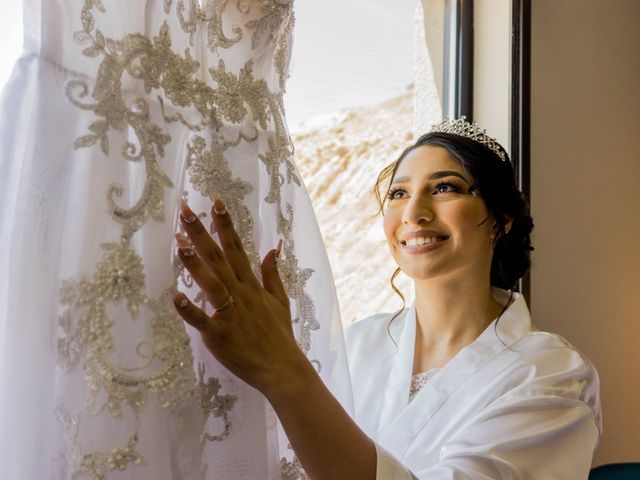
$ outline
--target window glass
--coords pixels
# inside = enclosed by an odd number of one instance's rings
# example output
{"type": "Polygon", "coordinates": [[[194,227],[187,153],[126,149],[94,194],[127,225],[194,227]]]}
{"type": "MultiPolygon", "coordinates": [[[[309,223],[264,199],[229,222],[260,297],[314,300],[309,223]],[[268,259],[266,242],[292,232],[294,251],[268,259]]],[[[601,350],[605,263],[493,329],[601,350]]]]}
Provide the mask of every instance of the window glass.
{"type": "MultiPolygon", "coordinates": [[[[386,245],[380,216],[375,216],[377,206],[372,189],[379,171],[398,156],[413,140],[414,81],[416,44],[425,50],[424,35],[416,37],[416,0],[324,0],[320,2],[298,2],[292,68],[285,99],[288,120],[296,149],[296,161],[311,197],[333,270],[343,322],[348,325],[359,319],[375,313],[396,310],[402,306],[400,298],[391,288],[389,280],[396,267],[386,245]]],[[[401,276],[396,282],[410,302],[412,294],[410,282],[401,276]]]]}
{"type": "Polygon", "coordinates": [[[0,90],[3,89],[9,77],[15,61],[21,53],[22,43],[22,0],[2,0],[2,15],[0,15],[0,45],[3,45],[0,49],[0,90]]]}

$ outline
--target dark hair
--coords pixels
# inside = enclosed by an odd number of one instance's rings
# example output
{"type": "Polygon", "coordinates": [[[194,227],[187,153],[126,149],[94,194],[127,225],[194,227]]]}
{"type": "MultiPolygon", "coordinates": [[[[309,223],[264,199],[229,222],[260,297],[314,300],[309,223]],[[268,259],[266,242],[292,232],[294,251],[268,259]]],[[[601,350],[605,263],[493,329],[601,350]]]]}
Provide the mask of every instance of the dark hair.
{"type": "MultiPolygon", "coordinates": [[[[530,269],[530,253],[533,249],[530,237],[533,225],[527,200],[517,187],[514,171],[506,151],[503,151],[506,160],[502,160],[496,153],[483,144],[466,137],[449,133],[434,132],[423,135],[412,145],[405,149],[398,159],[381,171],[373,188],[380,208],[379,213],[383,214],[391,181],[400,163],[410,152],[419,147],[427,145],[443,147],[448,150],[453,159],[457,160],[474,180],[474,188],[485,202],[488,210],[498,224],[498,229],[490,273],[490,285],[505,289],[511,289],[522,276],[530,269]],[[512,220],[511,228],[506,233],[506,225],[512,220]]],[[[393,282],[399,272],[398,268],[392,277],[391,284],[395,291],[399,293],[393,282]]]]}

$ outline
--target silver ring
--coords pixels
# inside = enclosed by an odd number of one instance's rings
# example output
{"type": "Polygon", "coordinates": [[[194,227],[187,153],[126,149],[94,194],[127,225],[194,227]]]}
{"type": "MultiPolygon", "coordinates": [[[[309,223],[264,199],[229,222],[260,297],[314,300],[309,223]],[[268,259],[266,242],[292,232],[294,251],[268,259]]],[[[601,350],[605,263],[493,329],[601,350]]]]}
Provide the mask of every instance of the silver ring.
{"type": "Polygon", "coordinates": [[[218,307],[214,306],[213,307],[216,312],[219,312],[235,304],[235,300],[233,298],[230,293],[229,293],[223,304],[218,307]]]}

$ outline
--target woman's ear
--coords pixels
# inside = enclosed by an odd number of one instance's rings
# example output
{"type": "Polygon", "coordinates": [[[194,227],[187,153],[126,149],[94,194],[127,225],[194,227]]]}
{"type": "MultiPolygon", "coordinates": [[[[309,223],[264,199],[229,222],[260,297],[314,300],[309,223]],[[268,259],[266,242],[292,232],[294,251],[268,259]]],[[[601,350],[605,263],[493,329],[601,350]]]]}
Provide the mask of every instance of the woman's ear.
{"type": "Polygon", "coordinates": [[[501,229],[501,225],[494,218],[493,225],[493,233],[492,238],[495,239],[494,243],[500,238],[508,234],[511,228],[514,220],[510,218],[503,214],[503,220],[506,220],[501,229]]]}
{"type": "Polygon", "coordinates": [[[504,233],[505,235],[508,234],[511,228],[513,223],[513,219],[511,218],[509,218],[504,227],[504,233]]]}

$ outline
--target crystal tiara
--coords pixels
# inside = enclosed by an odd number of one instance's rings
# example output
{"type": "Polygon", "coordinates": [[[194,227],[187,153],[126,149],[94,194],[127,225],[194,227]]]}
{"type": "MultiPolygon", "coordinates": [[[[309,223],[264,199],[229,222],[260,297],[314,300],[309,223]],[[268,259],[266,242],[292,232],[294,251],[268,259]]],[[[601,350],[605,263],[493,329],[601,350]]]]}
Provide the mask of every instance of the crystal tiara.
{"type": "Polygon", "coordinates": [[[493,138],[488,136],[485,129],[481,129],[475,122],[471,123],[467,122],[466,117],[462,116],[458,119],[450,119],[446,118],[441,122],[432,126],[430,133],[438,132],[441,133],[448,133],[462,136],[483,144],[499,156],[503,161],[507,161],[507,154],[504,148],[493,138]]]}

